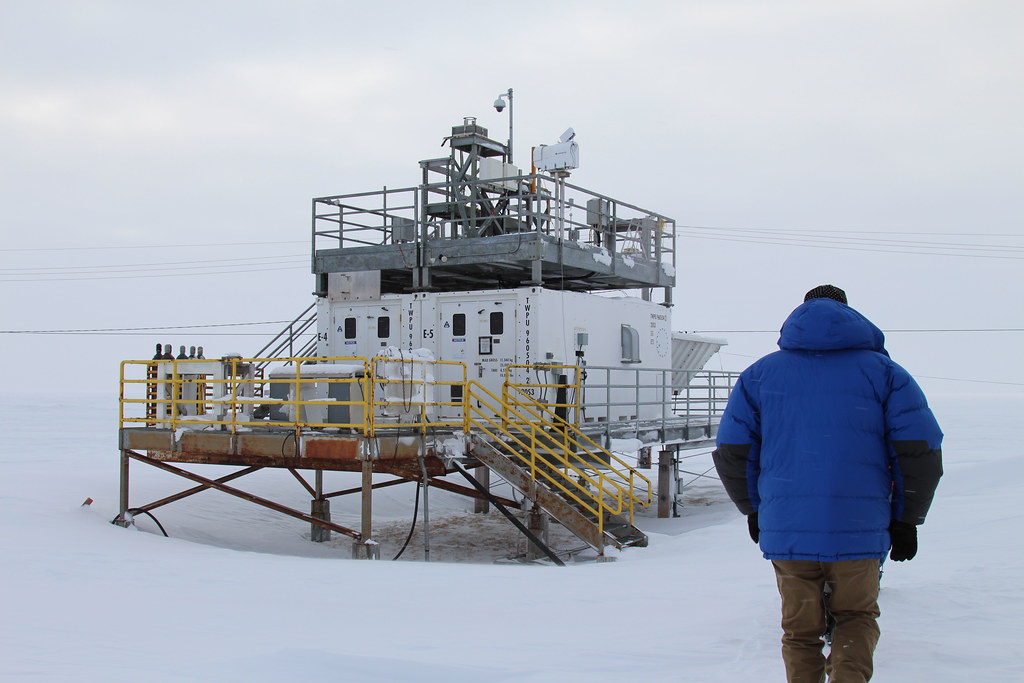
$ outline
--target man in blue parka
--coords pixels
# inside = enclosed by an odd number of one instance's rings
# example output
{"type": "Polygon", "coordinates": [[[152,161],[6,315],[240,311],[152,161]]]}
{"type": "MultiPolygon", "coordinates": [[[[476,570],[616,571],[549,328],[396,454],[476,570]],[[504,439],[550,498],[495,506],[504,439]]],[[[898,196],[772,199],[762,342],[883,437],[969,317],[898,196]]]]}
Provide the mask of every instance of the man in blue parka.
{"type": "Polygon", "coordinates": [[[748,520],[750,535],[774,566],[782,602],[783,656],[789,681],[823,682],[826,672],[833,681],[868,681],[873,672],[872,655],[879,636],[877,599],[880,562],[891,549],[890,557],[897,562],[913,558],[917,550],[916,526],[923,523],[942,471],[940,430],[922,392],[912,377],[886,354],[882,331],[847,304],[845,292],[829,284],[812,289],[781,327],[780,350],[757,361],[742,373],[732,392],[718,432],[714,463],[729,496],[748,520]],[[827,660],[822,653],[826,616],[822,596],[826,583],[831,589],[829,611],[836,621],[831,652],[827,660]]]}

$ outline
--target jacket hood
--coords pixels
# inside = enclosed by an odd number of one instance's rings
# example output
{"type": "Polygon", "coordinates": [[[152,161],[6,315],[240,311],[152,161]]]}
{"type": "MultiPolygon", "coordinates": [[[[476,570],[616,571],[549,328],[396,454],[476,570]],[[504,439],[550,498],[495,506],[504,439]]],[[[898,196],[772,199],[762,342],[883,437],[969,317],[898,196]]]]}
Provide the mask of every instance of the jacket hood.
{"type": "Polygon", "coordinates": [[[884,348],[884,336],[881,330],[855,309],[832,299],[820,298],[805,302],[794,310],[783,324],[778,345],[783,350],[831,351],[860,349],[871,350],[888,355],[884,348]]]}

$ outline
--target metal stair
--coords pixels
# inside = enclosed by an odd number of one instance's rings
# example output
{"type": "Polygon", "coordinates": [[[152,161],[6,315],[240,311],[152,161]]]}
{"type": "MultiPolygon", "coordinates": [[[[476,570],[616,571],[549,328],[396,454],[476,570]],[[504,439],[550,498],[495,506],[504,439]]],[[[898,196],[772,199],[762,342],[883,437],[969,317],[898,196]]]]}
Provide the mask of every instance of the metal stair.
{"type": "Polygon", "coordinates": [[[651,502],[650,481],[604,448],[593,442],[574,426],[551,413],[548,408],[523,394],[511,402],[499,399],[477,383],[471,382],[469,388],[470,424],[474,427],[471,437],[471,453],[483,464],[503,478],[575,535],[602,554],[605,547],[647,546],[648,538],[632,524],[633,507],[638,504],[645,506],[651,502]]]}
{"type": "Polygon", "coordinates": [[[251,357],[263,359],[257,366],[257,370],[264,370],[273,359],[315,356],[317,340],[315,335],[316,315],[316,302],[309,306],[251,357]],[[306,339],[302,339],[306,335],[311,335],[306,339]]]}
{"type": "Polygon", "coordinates": [[[616,541],[616,547],[620,548],[629,546],[644,547],[648,546],[648,536],[631,524],[627,518],[621,515],[610,515],[605,518],[604,525],[604,533],[613,537],[616,541]]]}
{"type": "Polygon", "coordinates": [[[619,549],[629,546],[646,547],[648,539],[645,534],[630,523],[628,517],[603,511],[600,525],[595,514],[532,478],[528,470],[520,466],[511,458],[504,455],[493,445],[477,436],[473,436],[471,452],[479,461],[519,490],[530,500],[542,508],[563,526],[589,545],[600,552],[609,544],[619,549]]]}

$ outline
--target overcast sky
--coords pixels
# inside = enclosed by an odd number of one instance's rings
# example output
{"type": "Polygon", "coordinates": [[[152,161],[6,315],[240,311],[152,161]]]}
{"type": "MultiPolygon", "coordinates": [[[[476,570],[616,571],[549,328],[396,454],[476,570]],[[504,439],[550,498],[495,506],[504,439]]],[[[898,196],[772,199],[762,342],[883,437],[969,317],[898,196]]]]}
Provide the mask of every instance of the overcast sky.
{"type": "MultiPolygon", "coordinates": [[[[681,227],[674,327],[729,338],[723,368],[740,369],[773,348],[778,334],[724,331],[775,330],[813,285],[829,282],[847,289],[852,304],[888,332],[888,348],[930,391],[1024,387],[1024,305],[1024,140],[1020,122],[1024,108],[1024,4],[1017,0],[781,1],[537,2],[63,2],[4,0],[0,4],[0,302],[3,331],[172,327],[291,319],[312,301],[308,260],[310,197],[417,184],[419,159],[442,156],[441,139],[469,114],[503,140],[509,120],[490,106],[499,93],[514,87],[516,157],[574,126],[582,155],[573,183],[676,218],[681,227]]],[[[265,337],[180,332],[94,335],[0,334],[7,387],[23,384],[68,391],[116,388],[118,360],[151,356],[154,342],[203,343],[212,354],[256,352],[265,337]]],[[[229,329],[258,335],[280,325],[229,329]]]]}

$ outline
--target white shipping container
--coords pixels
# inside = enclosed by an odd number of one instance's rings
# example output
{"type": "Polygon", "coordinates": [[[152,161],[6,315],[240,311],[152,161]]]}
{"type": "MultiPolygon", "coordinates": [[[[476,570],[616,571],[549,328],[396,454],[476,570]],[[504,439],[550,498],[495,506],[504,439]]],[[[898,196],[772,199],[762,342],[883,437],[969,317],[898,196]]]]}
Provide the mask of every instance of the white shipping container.
{"type": "MultiPolygon", "coordinates": [[[[669,310],[658,304],[631,297],[611,297],[530,287],[512,289],[384,295],[375,301],[321,301],[319,311],[319,356],[374,356],[388,345],[408,350],[427,348],[437,360],[464,363],[471,378],[499,396],[508,365],[576,365],[588,370],[583,399],[588,405],[582,417],[591,421],[660,417],[663,403],[670,397],[672,361],[672,339],[669,310]],[[610,390],[601,387],[622,384],[610,390]],[[636,402],[652,404],[635,407],[636,402]]],[[[558,372],[534,371],[520,373],[519,381],[556,384],[558,372]]],[[[453,368],[438,367],[439,380],[458,381],[453,368]]]]}

